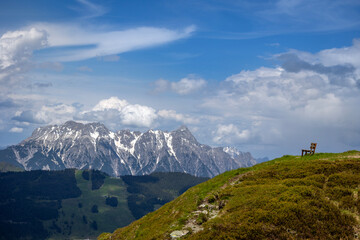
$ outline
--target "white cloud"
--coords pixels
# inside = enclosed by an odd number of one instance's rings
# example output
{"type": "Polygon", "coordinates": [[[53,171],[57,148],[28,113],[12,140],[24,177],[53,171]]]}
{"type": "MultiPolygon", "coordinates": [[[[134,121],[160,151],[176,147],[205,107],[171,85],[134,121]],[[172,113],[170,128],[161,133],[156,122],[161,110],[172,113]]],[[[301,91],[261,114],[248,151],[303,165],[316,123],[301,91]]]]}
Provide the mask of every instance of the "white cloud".
{"type": "Polygon", "coordinates": [[[174,110],[160,110],[159,112],[158,110],[158,115],[162,118],[167,119],[174,120],[178,122],[181,122],[185,124],[195,124],[199,123],[199,120],[193,117],[183,115],[183,114],[178,113],[174,110]]]}
{"type": "Polygon", "coordinates": [[[122,111],[123,110],[125,106],[129,105],[129,104],[126,100],[122,100],[116,97],[111,97],[108,99],[104,99],[99,102],[93,109],[93,111],[102,111],[106,110],[113,109],[120,111],[122,111]]]}
{"type": "Polygon", "coordinates": [[[10,129],[9,132],[16,133],[22,133],[23,132],[23,128],[14,127],[10,129]]]}
{"type": "Polygon", "coordinates": [[[349,64],[353,66],[358,70],[360,69],[360,63],[358,59],[360,58],[360,39],[353,39],[353,45],[351,46],[339,48],[326,49],[314,54],[295,50],[291,50],[290,53],[293,53],[303,60],[312,63],[321,63],[326,66],[343,65],[349,64]]]}
{"type": "Polygon", "coordinates": [[[238,127],[233,124],[224,125],[220,124],[217,128],[215,132],[213,132],[214,138],[213,136],[213,141],[217,143],[223,144],[226,143],[233,143],[235,140],[237,143],[241,142],[245,142],[250,139],[251,135],[249,129],[239,130],[238,127]]]}
{"type": "Polygon", "coordinates": [[[320,122],[323,124],[337,126],[335,125],[341,124],[342,120],[344,116],[344,106],[340,97],[341,96],[336,96],[332,93],[329,93],[324,96],[316,99],[309,100],[308,104],[305,105],[303,110],[304,118],[308,119],[312,119],[320,122]]]}
{"type": "Polygon", "coordinates": [[[3,69],[20,64],[29,60],[32,55],[33,51],[39,49],[44,48],[47,44],[47,36],[46,32],[33,27],[26,30],[7,32],[1,36],[0,41],[0,68],[3,69]]]}
{"type": "Polygon", "coordinates": [[[296,107],[300,105],[304,105],[307,100],[318,97],[321,93],[318,87],[324,87],[326,84],[326,78],[310,72],[292,73],[288,73],[281,68],[262,68],[251,71],[243,71],[226,79],[227,86],[219,91],[217,95],[206,99],[203,106],[217,109],[217,111],[228,117],[233,116],[251,116],[259,114],[269,117],[274,116],[278,116],[280,112],[283,112],[296,107]]]}
{"type": "Polygon", "coordinates": [[[131,104],[124,100],[120,99],[116,97],[109,97],[111,98],[101,100],[98,104],[96,104],[92,110],[80,113],[79,118],[83,120],[92,121],[118,122],[122,124],[122,125],[140,127],[151,127],[154,123],[157,117],[156,110],[150,107],[137,104],[131,104]]]}
{"type": "Polygon", "coordinates": [[[131,125],[141,127],[151,127],[154,121],[157,117],[157,116],[154,109],[150,107],[149,107],[136,104],[134,105],[128,105],[122,110],[120,114],[121,118],[121,122],[125,125],[131,125]]]}
{"type": "Polygon", "coordinates": [[[175,92],[180,95],[184,95],[192,93],[197,91],[201,89],[206,86],[206,82],[204,79],[191,75],[187,76],[189,77],[183,78],[177,82],[172,82],[162,79],[160,79],[154,82],[155,87],[154,91],[157,92],[162,92],[171,90],[171,91],[175,92]]]}
{"type": "MultiPolygon", "coordinates": [[[[16,102],[21,110],[14,109],[11,118],[17,125],[22,124],[44,125],[45,124],[60,124],[69,120],[79,120],[87,122],[92,122],[96,121],[101,122],[114,129],[120,129],[126,127],[130,127],[139,129],[144,128],[151,128],[159,125],[160,122],[175,123],[174,127],[180,122],[187,124],[196,124],[200,121],[187,115],[181,114],[173,110],[162,110],[158,111],[152,107],[138,104],[132,104],[125,100],[117,97],[112,97],[100,100],[95,106],[86,111],[82,111],[82,106],[79,107],[75,104],[71,104],[60,103],[43,105],[44,98],[38,99],[38,96],[28,95],[30,96],[12,95],[11,100],[16,102]],[[25,105],[23,104],[29,100],[34,102],[30,105],[25,105]]],[[[11,104],[6,102],[2,104],[5,106],[11,104]]]]}
{"type": "Polygon", "coordinates": [[[172,82],[171,85],[172,90],[176,92],[181,95],[183,95],[191,93],[200,89],[206,85],[206,81],[202,79],[198,78],[194,78],[188,77],[189,78],[184,78],[182,79],[178,82],[172,82]]]}
{"type": "Polygon", "coordinates": [[[73,106],[61,103],[62,104],[45,105],[41,106],[40,110],[36,111],[37,110],[29,110],[17,111],[12,119],[16,121],[21,123],[42,124],[60,124],[70,119],[72,119],[76,112],[76,110],[73,106]]]}
{"type": "Polygon", "coordinates": [[[60,61],[76,61],[91,58],[117,54],[139,49],[160,45],[175,41],[184,38],[189,37],[195,30],[195,26],[190,26],[182,30],[177,31],[164,28],[148,27],[141,27],[118,31],[119,30],[111,31],[102,29],[88,28],[74,24],[58,24],[40,23],[35,25],[37,28],[42,29],[48,33],[48,41],[50,47],[56,47],[77,46],[71,49],[65,48],[46,56],[47,55],[39,55],[46,59],[60,61]]]}
{"type": "Polygon", "coordinates": [[[11,89],[15,89],[17,90],[22,87],[27,86],[23,83],[26,79],[23,73],[27,71],[31,67],[30,60],[34,51],[43,47],[47,46],[47,37],[46,32],[40,30],[36,28],[30,28],[25,30],[17,31],[11,31],[7,32],[0,37],[0,92],[4,93],[11,89]]]}
{"type": "Polygon", "coordinates": [[[326,50],[324,50],[315,55],[320,59],[318,60],[328,66],[332,65],[343,64],[350,64],[358,68],[359,70],[360,66],[360,61],[359,63],[360,55],[360,39],[354,39],[353,41],[353,45],[349,47],[337,48],[330,49],[326,50]]]}
{"type": "Polygon", "coordinates": [[[101,121],[108,122],[109,125],[116,126],[109,122],[118,123],[117,127],[127,126],[140,127],[144,127],[148,128],[153,127],[157,125],[163,120],[168,120],[171,122],[180,122],[186,124],[198,124],[200,120],[195,117],[178,113],[174,110],[169,109],[157,110],[151,107],[143,105],[135,104],[131,104],[125,100],[117,97],[110,97],[110,98],[101,100],[89,111],[85,111],[81,113],[78,117],[82,120],[93,121],[101,121]]]}
{"type": "Polygon", "coordinates": [[[67,114],[71,114],[75,113],[76,109],[73,106],[65,104],[56,104],[58,105],[43,106],[40,110],[46,114],[52,113],[62,115],[67,114]]]}

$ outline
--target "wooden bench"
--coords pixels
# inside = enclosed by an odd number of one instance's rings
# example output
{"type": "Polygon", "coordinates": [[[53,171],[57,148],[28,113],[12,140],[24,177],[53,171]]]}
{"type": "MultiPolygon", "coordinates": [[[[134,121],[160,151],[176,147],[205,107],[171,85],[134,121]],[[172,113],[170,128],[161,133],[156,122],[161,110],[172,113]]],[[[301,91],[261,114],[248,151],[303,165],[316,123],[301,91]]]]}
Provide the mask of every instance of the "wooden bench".
{"type": "Polygon", "coordinates": [[[301,156],[307,155],[308,154],[313,155],[315,152],[315,148],[316,150],[317,143],[311,143],[310,148],[310,150],[308,150],[302,149],[302,154],[301,156]]]}

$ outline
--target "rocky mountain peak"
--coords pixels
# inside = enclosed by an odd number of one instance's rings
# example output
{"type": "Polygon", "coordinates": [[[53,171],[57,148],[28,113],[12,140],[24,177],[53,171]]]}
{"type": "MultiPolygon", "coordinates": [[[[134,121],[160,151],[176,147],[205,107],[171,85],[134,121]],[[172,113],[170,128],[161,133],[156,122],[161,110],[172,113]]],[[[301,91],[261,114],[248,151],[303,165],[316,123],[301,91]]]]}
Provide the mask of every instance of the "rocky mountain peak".
{"type": "Polygon", "coordinates": [[[187,127],[186,125],[182,125],[176,130],[175,131],[187,132],[191,132],[190,131],[187,127]]]}
{"type": "Polygon", "coordinates": [[[73,129],[80,128],[84,127],[84,124],[79,122],[75,122],[75,121],[70,120],[66,122],[62,125],[61,126],[67,127],[73,129]]]}
{"type": "Polygon", "coordinates": [[[237,149],[233,147],[223,147],[223,151],[227,153],[233,157],[238,156],[236,155],[240,155],[241,152],[237,149]]]}
{"type": "Polygon", "coordinates": [[[198,143],[196,139],[188,128],[184,125],[183,125],[177,129],[176,130],[171,132],[172,136],[173,134],[175,138],[179,138],[186,139],[192,142],[197,143],[198,143]]]}

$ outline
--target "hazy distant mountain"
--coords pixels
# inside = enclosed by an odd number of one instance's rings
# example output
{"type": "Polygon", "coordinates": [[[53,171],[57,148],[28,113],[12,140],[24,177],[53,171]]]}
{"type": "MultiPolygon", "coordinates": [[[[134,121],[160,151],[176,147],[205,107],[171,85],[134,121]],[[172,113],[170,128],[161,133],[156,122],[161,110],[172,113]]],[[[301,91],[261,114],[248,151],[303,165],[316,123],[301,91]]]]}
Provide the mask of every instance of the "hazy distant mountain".
{"type": "Polygon", "coordinates": [[[15,166],[22,167],[26,170],[42,169],[57,170],[68,168],[85,169],[95,169],[103,171],[113,176],[128,175],[142,175],[154,172],[183,172],[197,176],[212,177],[225,171],[242,167],[248,167],[257,163],[250,153],[243,153],[234,148],[225,148],[219,147],[215,148],[199,143],[187,128],[183,126],[173,132],[167,132],[150,130],[143,133],[136,131],[122,130],[115,132],[108,130],[103,124],[97,123],[82,124],[73,121],[69,121],[62,125],[52,125],[36,129],[30,137],[19,144],[0,151],[0,161],[5,161],[15,166]]]}

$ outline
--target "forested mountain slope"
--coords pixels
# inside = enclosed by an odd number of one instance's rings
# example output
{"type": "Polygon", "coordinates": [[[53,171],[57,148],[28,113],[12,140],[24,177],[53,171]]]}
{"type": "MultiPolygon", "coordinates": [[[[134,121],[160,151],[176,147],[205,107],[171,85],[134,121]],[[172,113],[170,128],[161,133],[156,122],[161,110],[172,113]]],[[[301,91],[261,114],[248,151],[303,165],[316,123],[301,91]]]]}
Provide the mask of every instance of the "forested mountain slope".
{"type": "Polygon", "coordinates": [[[94,239],[101,233],[105,231],[113,231],[120,226],[124,226],[167,203],[191,187],[208,179],[200,178],[183,173],[156,173],[146,176],[125,176],[121,178],[113,178],[104,173],[94,170],[90,171],[67,169],[59,171],[45,171],[39,170],[33,171],[0,173],[0,240],[21,239],[94,239]]]}

